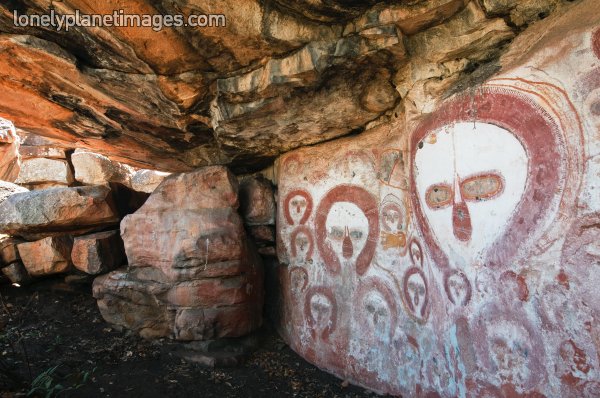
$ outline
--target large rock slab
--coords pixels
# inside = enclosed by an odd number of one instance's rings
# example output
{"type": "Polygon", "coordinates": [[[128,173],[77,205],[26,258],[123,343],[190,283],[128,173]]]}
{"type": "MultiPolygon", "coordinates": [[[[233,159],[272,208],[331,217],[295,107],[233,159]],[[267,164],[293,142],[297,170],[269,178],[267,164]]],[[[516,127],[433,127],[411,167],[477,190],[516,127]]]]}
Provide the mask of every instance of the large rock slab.
{"type": "Polygon", "coordinates": [[[74,265],[77,269],[91,275],[96,275],[117,269],[125,263],[126,259],[123,242],[118,231],[106,231],[77,237],[75,237],[71,257],[74,265]]]}
{"type": "Polygon", "coordinates": [[[72,231],[88,230],[118,224],[119,218],[114,208],[113,199],[109,188],[101,186],[92,186],[88,187],[56,188],[46,190],[18,193],[9,197],[0,204],[0,232],[25,237],[33,235],[40,235],[72,231]]]}
{"type": "Polygon", "coordinates": [[[49,237],[33,242],[19,243],[18,248],[23,264],[31,276],[42,276],[63,273],[72,269],[71,254],[73,239],[69,236],[61,236],[57,237],[49,237]]]}
{"type": "Polygon", "coordinates": [[[110,183],[110,182],[122,184],[126,186],[131,186],[131,178],[134,172],[133,168],[111,160],[105,156],[91,152],[78,150],[72,154],[71,159],[75,173],[75,180],[86,185],[101,185],[110,183]]]}
{"type": "Polygon", "coordinates": [[[68,186],[74,181],[72,172],[67,160],[39,158],[26,159],[22,163],[21,170],[15,183],[30,187],[34,187],[38,185],[48,186],[52,184],[58,186],[68,186]]]}
{"type": "Polygon", "coordinates": [[[109,322],[135,330],[145,337],[168,337],[180,340],[200,340],[239,337],[254,331],[262,322],[262,303],[263,299],[262,266],[254,248],[248,243],[241,218],[238,214],[237,179],[224,167],[209,167],[190,173],[173,175],[165,179],[138,212],[125,217],[120,226],[129,264],[128,270],[119,270],[97,278],[94,282],[94,294],[104,318],[109,322]]]}

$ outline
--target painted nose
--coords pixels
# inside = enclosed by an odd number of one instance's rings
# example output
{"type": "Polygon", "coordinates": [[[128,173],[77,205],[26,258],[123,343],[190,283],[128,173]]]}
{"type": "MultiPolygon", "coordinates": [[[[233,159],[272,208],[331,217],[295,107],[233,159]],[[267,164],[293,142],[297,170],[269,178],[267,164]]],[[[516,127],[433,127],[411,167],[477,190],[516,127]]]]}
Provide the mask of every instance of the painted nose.
{"type": "Polygon", "coordinates": [[[472,227],[469,209],[463,198],[459,183],[459,176],[455,177],[454,199],[452,216],[453,230],[455,236],[459,241],[467,242],[471,239],[472,233],[472,227]]]}
{"type": "Polygon", "coordinates": [[[346,225],[345,230],[344,237],[343,241],[342,250],[343,257],[347,259],[351,258],[353,254],[353,244],[351,239],[350,239],[348,227],[346,225]]]}

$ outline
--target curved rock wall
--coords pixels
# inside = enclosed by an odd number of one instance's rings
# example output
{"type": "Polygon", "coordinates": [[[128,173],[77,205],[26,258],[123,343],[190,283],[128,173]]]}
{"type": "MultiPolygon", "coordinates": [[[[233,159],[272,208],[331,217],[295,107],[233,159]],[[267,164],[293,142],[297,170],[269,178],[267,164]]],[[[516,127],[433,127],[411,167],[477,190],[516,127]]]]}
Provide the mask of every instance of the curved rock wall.
{"type": "Polygon", "coordinates": [[[347,380],[384,392],[409,396],[480,397],[591,397],[600,395],[600,296],[599,292],[600,238],[600,18],[582,3],[566,14],[550,18],[515,43],[503,60],[504,70],[481,86],[439,102],[427,116],[381,126],[360,136],[289,153],[279,158],[278,239],[282,293],[281,332],[294,349],[311,362],[347,380]]]}

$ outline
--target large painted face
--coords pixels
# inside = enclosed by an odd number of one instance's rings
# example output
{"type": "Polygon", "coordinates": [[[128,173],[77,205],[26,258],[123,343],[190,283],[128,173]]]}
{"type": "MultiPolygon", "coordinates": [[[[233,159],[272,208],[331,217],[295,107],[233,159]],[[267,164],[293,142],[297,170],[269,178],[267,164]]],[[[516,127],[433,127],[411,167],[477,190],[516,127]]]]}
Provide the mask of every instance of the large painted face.
{"type": "Polygon", "coordinates": [[[366,244],[368,238],[369,228],[368,220],[362,211],[355,204],[348,202],[338,202],[333,204],[326,220],[327,237],[334,251],[338,256],[340,262],[347,261],[354,263],[366,244]]]}
{"type": "Polygon", "coordinates": [[[462,267],[478,264],[485,254],[486,248],[502,235],[525,190],[528,168],[528,156],[521,142],[507,130],[491,124],[477,122],[473,123],[462,122],[442,127],[439,131],[430,133],[436,135],[436,140],[424,139],[422,148],[415,153],[415,181],[419,199],[427,221],[441,248],[451,261],[462,267]]]}

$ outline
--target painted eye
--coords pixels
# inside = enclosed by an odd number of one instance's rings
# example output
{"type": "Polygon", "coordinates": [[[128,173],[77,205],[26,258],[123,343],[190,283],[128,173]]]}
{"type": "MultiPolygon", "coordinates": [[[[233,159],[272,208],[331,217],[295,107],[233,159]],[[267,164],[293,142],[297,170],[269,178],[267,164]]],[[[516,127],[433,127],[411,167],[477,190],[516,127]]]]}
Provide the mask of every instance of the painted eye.
{"type": "Polygon", "coordinates": [[[349,235],[353,239],[358,239],[362,238],[363,234],[362,231],[358,230],[352,230],[349,235]]]}
{"type": "Polygon", "coordinates": [[[332,227],[329,234],[332,239],[342,239],[344,236],[344,230],[338,227],[332,227]]]}
{"type": "Polygon", "coordinates": [[[436,184],[429,187],[426,192],[425,197],[427,205],[432,209],[439,209],[444,208],[450,205],[452,201],[452,196],[453,192],[451,187],[447,184],[436,184]]]}
{"type": "Polygon", "coordinates": [[[502,176],[493,172],[470,177],[464,180],[461,184],[461,189],[464,200],[471,201],[475,201],[488,200],[496,197],[500,195],[504,188],[504,182],[502,176]]]}

